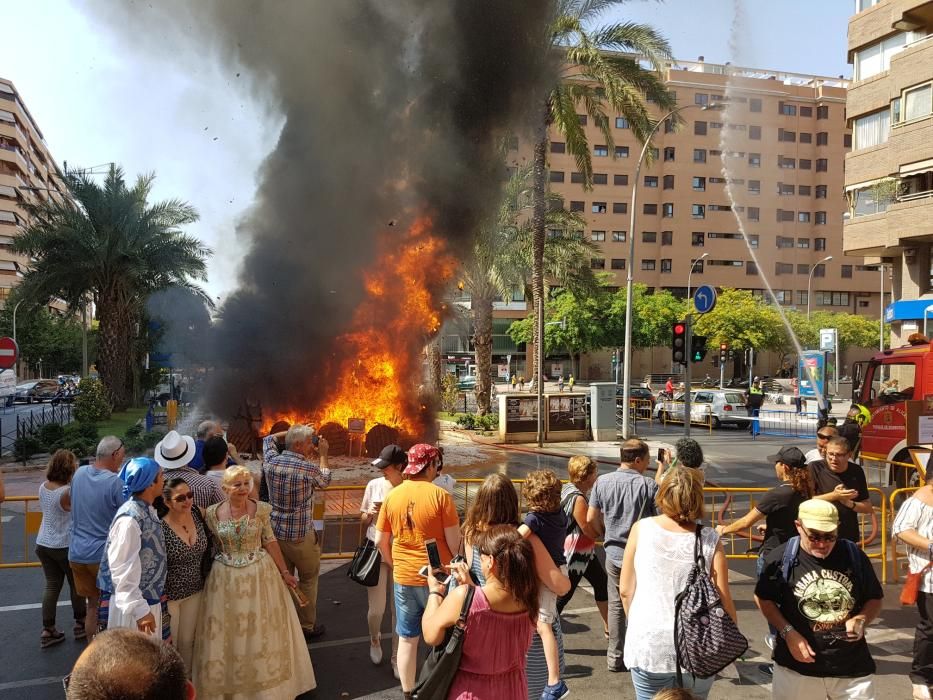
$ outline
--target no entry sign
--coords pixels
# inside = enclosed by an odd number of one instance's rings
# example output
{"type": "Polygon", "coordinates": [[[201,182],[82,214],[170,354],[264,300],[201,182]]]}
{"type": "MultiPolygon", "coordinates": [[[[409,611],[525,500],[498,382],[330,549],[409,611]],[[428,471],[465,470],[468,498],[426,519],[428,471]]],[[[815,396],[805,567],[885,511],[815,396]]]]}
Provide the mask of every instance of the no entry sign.
{"type": "Polygon", "coordinates": [[[18,357],[18,347],[16,341],[9,337],[2,337],[0,340],[0,370],[12,369],[16,364],[18,357]]]}

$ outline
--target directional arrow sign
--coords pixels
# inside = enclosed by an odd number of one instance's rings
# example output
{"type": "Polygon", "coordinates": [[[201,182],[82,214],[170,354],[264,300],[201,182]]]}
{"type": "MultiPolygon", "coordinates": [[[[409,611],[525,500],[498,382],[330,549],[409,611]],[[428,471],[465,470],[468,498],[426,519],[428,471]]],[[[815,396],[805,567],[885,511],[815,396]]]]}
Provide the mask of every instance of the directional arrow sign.
{"type": "Polygon", "coordinates": [[[706,313],[712,310],[715,306],[717,299],[717,293],[713,286],[704,284],[697,288],[694,297],[694,301],[695,307],[698,313],[706,313]]]}

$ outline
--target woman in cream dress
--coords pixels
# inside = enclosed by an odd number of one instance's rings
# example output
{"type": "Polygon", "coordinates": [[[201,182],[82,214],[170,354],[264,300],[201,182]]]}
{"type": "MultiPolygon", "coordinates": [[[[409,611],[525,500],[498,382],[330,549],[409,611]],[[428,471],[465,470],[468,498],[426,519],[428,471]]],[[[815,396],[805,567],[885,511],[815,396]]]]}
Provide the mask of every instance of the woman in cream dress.
{"type": "Polygon", "coordinates": [[[249,499],[254,479],[245,467],[233,466],[225,470],[222,484],[228,499],[207,509],[206,521],[220,548],[206,582],[194,652],[193,681],[199,698],[231,700],[279,700],[295,697],[316,687],[313,669],[289,589],[295,589],[298,581],[287,571],[270,523],[270,505],[249,499]]]}

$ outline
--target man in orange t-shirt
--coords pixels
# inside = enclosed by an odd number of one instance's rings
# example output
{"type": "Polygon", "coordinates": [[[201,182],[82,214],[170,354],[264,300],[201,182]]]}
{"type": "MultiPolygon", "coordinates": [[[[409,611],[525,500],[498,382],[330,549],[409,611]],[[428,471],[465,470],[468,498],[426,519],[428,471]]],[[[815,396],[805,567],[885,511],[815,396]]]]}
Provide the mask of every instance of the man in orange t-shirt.
{"type": "Polygon", "coordinates": [[[402,473],[409,478],[388,493],[380,510],[376,526],[376,541],[384,562],[393,567],[394,593],[397,620],[396,631],[399,637],[398,666],[402,689],[407,694],[413,690],[416,678],[417,650],[421,634],[421,622],[429,593],[426,579],[418,571],[429,563],[424,540],[435,538],[442,562],[449,562],[460,547],[459,519],[451,495],[433,483],[440,460],[440,453],[436,447],[425,444],[416,444],[408,452],[408,464],[402,473]]]}

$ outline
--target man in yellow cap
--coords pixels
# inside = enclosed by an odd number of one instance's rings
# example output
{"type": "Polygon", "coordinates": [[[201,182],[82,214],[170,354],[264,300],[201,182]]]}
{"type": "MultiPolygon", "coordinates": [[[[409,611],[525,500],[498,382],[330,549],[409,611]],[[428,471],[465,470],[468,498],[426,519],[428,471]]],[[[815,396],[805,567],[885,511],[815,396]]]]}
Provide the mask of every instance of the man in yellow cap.
{"type": "Polygon", "coordinates": [[[865,627],[880,613],[883,591],[869,559],[853,542],[838,537],[839,516],[836,507],[828,501],[812,499],[800,504],[795,524],[798,534],[768,554],[755,590],[755,600],[763,615],[779,633],[774,652],[772,697],[781,700],[825,700],[829,698],[854,698],[873,700],[876,696],[873,684],[875,665],[865,639],[865,627]]]}

